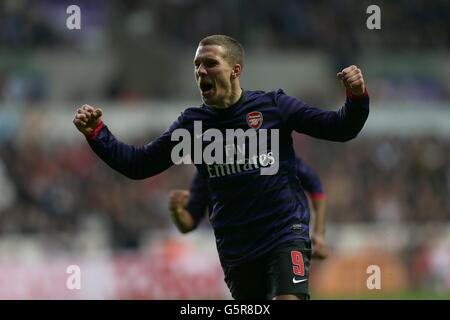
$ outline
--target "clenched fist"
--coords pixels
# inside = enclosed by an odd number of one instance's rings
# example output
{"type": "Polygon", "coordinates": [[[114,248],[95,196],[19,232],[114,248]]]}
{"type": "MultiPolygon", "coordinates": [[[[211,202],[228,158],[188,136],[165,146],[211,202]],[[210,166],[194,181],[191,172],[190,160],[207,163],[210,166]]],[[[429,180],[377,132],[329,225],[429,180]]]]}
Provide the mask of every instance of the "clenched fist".
{"type": "Polygon", "coordinates": [[[169,199],[169,208],[172,212],[174,211],[178,211],[179,209],[183,209],[186,207],[189,197],[189,192],[185,190],[174,190],[170,192],[169,199]]]}
{"type": "Polygon", "coordinates": [[[351,91],[353,95],[363,95],[365,91],[365,86],[363,76],[361,71],[356,65],[352,65],[346,68],[345,68],[340,72],[337,73],[337,77],[342,81],[347,90],[351,91]]]}
{"type": "Polygon", "coordinates": [[[327,258],[329,254],[329,249],[326,243],[325,238],[322,234],[314,234],[311,236],[312,244],[312,258],[322,260],[327,258]]]}
{"type": "Polygon", "coordinates": [[[179,230],[184,233],[191,231],[194,227],[194,221],[191,214],[186,210],[186,206],[188,202],[190,194],[189,191],[183,190],[175,190],[170,192],[169,199],[169,208],[171,212],[171,217],[173,221],[179,230]]]}
{"type": "Polygon", "coordinates": [[[90,135],[99,124],[101,121],[101,117],[103,113],[100,108],[95,108],[89,105],[83,105],[82,107],[78,108],[74,118],[73,122],[79,131],[86,135],[90,135]]]}

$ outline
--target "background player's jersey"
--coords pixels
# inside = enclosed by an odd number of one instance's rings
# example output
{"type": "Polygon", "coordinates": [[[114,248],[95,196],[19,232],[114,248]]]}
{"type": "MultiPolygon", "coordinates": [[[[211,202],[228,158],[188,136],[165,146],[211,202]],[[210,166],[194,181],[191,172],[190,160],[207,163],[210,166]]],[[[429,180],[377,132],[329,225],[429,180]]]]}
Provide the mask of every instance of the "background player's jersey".
{"type": "MultiPolygon", "coordinates": [[[[190,213],[194,221],[194,228],[198,226],[205,216],[208,210],[210,216],[212,213],[213,204],[208,186],[208,180],[196,173],[193,179],[190,191],[189,201],[186,208],[190,213]]],[[[317,173],[308,165],[298,157],[296,157],[296,174],[304,190],[308,193],[311,198],[324,198],[325,195],[321,181],[317,173]]]]}
{"type": "MultiPolygon", "coordinates": [[[[172,149],[180,142],[171,140],[172,133],[179,128],[188,130],[194,147],[194,121],[202,121],[203,131],[210,129],[217,129],[224,134],[226,129],[249,129],[256,123],[248,120],[257,113],[258,129],[279,129],[279,171],[274,175],[262,175],[258,167],[248,167],[244,170],[236,171],[215,167],[211,172],[211,167],[205,164],[196,164],[199,174],[207,180],[213,204],[210,221],[215,233],[220,260],[223,266],[234,266],[259,256],[287,241],[309,238],[309,211],[300,181],[297,176],[295,156],[291,135],[294,130],[317,138],[335,141],[347,141],[357,136],[369,115],[369,99],[367,93],[359,98],[348,95],[345,105],[337,111],[328,111],[312,107],[297,99],[286,95],[282,90],[268,92],[256,91],[245,91],[236,104],[225,109],[220,109],[205,105],[186,109],[164,134],[154,141],[141,147],[129,146],[117,140],[106,126],[99,128],[94,137],[88,139],[90,145],[100,158],[113,168],[127,176],[134,179],[141,179],[158,174],[173,165],[171,155],[172,149]]],[[[202,141],[204,149],[210,142],[202,141]]]]}

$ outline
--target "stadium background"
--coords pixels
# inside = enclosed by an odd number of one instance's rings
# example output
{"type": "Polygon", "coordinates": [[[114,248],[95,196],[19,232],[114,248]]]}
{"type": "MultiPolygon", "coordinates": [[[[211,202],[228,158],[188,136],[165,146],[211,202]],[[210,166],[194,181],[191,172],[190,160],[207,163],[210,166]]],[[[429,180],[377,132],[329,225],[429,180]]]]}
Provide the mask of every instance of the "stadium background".
{"type": "Polygon", "coordinates": [[[321,175],[327,195],[327,239],[333,250],[329,260],[313,263],[311,278],[312,298],[384,299],[389,298],[450,298],[450,3],[446,1],[309,1],[290,0],[240,1],[167,0],[163,1],[27,1],[7,0],[0,3],[0,299],[138,299],[229,299],[218,261],[212,233],[206,221],[195,234],[180,235],[171,223],[167,207],[168,191],[174,188],[187,188],[194,171],[192,166],[177,166],[151,179],[139,182],[128,180],[113,171],[96,158],[71,122],[75,109],[83,103],[101,106],[105,112],[104,120],[121,140],[136,144],[146,143],[163,131],[185,107],[199,104],[200,100],[193,77],[192,59],[198,41],[207,34],[223,33],[236,37],[245,45],[247,55],[242,82],[244,89],[282,89],[316,107],[337,109],[344,100],[344,93],[334,74],[345,65],[356,64],[362,68],[371,97],[371,113],[362,134],[355,140],[344,144],[327,142],[295,134],[296,151],[321,175]],[[68,30],[66,7],[75,3],[81,7],[81,30],[68,30]],[[381,7],[381,30],[368,30],[366,9],[371,3],[381,7]],[[67,268],[75,264],[81,269],[81,290],[67,290],[67,268]],[[381,267],[381,290],[369,290],[366,285],[370,264],[381,267]]]}

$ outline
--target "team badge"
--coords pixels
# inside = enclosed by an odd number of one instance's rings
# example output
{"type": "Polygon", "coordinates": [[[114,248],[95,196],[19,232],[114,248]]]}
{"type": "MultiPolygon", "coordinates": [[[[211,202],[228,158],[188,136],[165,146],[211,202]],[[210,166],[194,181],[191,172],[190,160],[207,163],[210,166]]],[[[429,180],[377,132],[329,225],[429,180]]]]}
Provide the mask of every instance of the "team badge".
{"type": "Polygon", "coordinates": [[[261,112],[257,111],[253,111],[253,112],[248,113],[246,118],[249,126],[254,129],[259,129],[261,126],[263,122],[263,117],[261,112]]]}

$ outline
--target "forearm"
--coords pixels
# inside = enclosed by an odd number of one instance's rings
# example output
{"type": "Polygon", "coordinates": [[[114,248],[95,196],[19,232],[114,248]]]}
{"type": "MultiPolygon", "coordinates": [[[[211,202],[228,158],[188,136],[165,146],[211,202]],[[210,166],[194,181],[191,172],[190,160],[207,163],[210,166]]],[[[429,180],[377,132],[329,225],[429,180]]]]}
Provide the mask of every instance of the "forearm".
{"type": "Polygon", "coordinates": [[[142,147],[134,147],[118,141],[105,125],[94,137],[87,137],[87,141],[94,152],[107,164],[112,168],[124,175],[132,179],[142,179],[153,176],[165,170],[172,165],[171,159],[167,159],[165,148],[160,148],[149,145],[142,147]]]}
{"type": "Polygon", "coordinates": [[[347,141],[356,137],[362,129],[368,117],[369,113],[369,97],[366,89],[364,94],[360,96],[354,96],[350,91],[346,91],[347,97],[344,107],[338,111],[339,115],[338,123],[340,124],[338,132],[334,132],[339,141],[347,141]]]}
{"type": "Polygon", "coordinates": [[[186,233],[191,231],[196,228],[195,227],[195,222],[190,212],[185,209],[181,208],[179,208],[173,211],[172,212],[172,219],[175,224],[181,233],[186,233]]]}
{"type": "Polygon", "coordinates": [[[368,117],[369,111],[369,99],[368,95],[360,96],[354,96],[347,92],[347,98],[344,105],[337,111],[326,111],[318,112],[307,121],[302,129],[303,132],[317,138],[340,142],[348,141],[356,137],[363,127],[368,117]]]}
{"type": "Polygon", "coordinates": [[[277,102],[285,119],[287,126],[295,131],[309,135],[313,137],[326,140],[343,142],[355,138],[363,127],[368,117],[369,111],[369,97],[367,92],[361,96],[355,96],[348,92],[345,104],[337,111],[331,111],[310,106],[295,98],[279,93],[277,102]]]}
{"type": "Polygon", "coordinates": [[[325,234],[326,214],[326,200],[323,198],[312,198],[311,202],[312,202],[313,209],[315,214],[315,222],[313,230],[313,233],[320,234],[325,234]]]}

